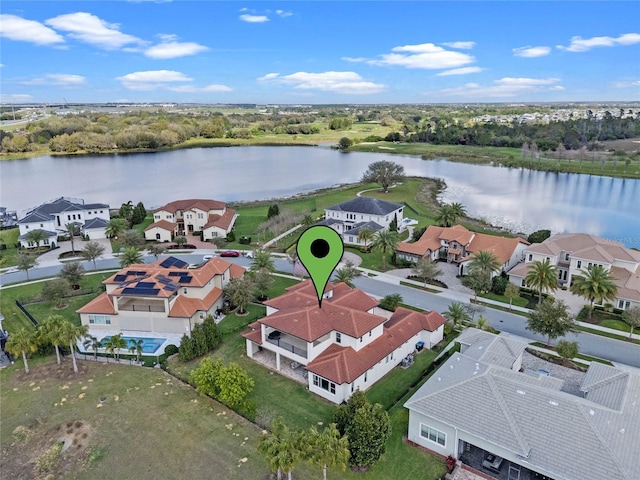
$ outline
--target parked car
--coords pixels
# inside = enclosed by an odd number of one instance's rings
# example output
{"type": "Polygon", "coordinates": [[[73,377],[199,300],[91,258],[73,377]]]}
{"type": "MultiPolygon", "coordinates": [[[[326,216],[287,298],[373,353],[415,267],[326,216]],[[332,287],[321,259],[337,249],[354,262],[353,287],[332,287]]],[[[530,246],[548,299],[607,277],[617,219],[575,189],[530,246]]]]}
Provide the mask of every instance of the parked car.
{"type": "Polygon", "coordinates": [[[203,258],[203,262],[205,262],[209,260],[210,259],[214,258],[217,255],[210,254],[208,255],[204,255],[203,258]]]}
{"type": "Polygon", "coordinates": [[[228,251],[224,251],[220,253],[220,256],[223,257],[238,257],[240,256],[240,252],[238,251],[230,250],[228,251]]]}

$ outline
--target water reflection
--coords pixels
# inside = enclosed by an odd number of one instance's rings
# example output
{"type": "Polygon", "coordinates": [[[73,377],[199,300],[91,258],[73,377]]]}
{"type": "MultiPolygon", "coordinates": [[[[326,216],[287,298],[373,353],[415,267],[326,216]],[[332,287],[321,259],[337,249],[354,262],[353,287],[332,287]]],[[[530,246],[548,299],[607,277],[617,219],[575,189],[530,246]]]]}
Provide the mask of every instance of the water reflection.
{"type": "Polygon", "coordinates": [[[454,163],[443,160],[422,160],[418,157],[360,153],[345,154],[326,148],[298,147],[235,147],[229,148],[195,149],[149,154],[67,157],[42,157],[26,160],[0,162],[0,205],[20,211],[61,195],[71,196],[118,205],[128,200],[141,201],[148,207],[159,206],[173,199],[201,197],[232,201],[276,198],[358,180],[371,162],[385,159],[403,164],[408,175],[443,179],[448,186],[442,195],[442,201],[463,203],[470,214],[516,231],[527,233],[540,228],[549,228],[555,232],[576,231],[591,233],[624,242],[630,246],[640,247],[640,181],[573,174],[543,172],[489,166],[454,163]]]}

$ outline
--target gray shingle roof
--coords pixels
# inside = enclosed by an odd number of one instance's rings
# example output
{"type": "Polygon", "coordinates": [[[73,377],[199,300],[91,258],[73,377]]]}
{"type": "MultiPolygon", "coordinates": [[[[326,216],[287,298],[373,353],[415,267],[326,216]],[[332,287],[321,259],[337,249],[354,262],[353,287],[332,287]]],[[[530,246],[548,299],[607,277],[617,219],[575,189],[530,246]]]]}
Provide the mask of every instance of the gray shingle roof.
{"type": "MultiPolygon", "coordinates": [[[[56,237],[57,237],[57,233],[55,232],[48,231],[43,229],[34,229],[36,230],[31,230],[34,231],[40,230],[43,231],[47,237],[47,238],[56,237]]],[[[19,240],[26,240],[29,232],[19,236],[19,240]]]]}
{"type": "Polygon", "coordinates": [[[403,207],[403,205],[389,202],[375,198],[363,196],[360,196],[333,206],[326,209],[329,210],[349,212],[377,215],[386,215],[395,211],[403,207]]]}
{"type": "MultiPolygon", "coordinates": [[[[542,469],[552,473],[555,479],[586,480],[600,480],[607,478],[634,480],[640,478],[640,463],[637,458],[637,446],[640,441],[640,376],[609,367],[603,370],[599,364],[592,364],[593,372],[585,377],[584,385],[607,389],[606,399],[617,398],[618,409],[610,408],[617,402],[603,402],[609,405],[599,405],[589,399],[559,391],[544,380],[483,362],[459,353],[453,355],[405,404],[406,408],[456,427],[460,432],[474,435],[521,456],[520,463],[526,467],[542,469]]],[[[472,331],[466,338],[476,334],[472,331]]]]}
{"type": "Polygon", "coordinates": [[[27,215],[18,223],[29,223],[38,220],[27,220],[31,215],[38,214],[47,220],[51,220],[53,215],[64,212],[80,211],[101,208],[109,208],[108,204],[98,203],[84,204],[71,201],[63,196],[50,202],[41,205],[28,212],[27,215]]]}
{"type": "Polygon", "coordinates": [[[367,222],[360,222],[355,224],[348,230],[343,233],[346,235],[358,235],[360,231],[365,228],[369,229],[374,233],[380,230],[384,230],[384,227],[373,221],[369,221],[367,222]]]}
{"type": "Polygon", "coordinates": [[[510,338],[505,335],[497,335],[474,328],[468,328],[458,337],[457,341],[463,345],[462,351],[464,354],[492,365],[495,365],[511,369],[514,363],[523,353],[527,345],[526,343],[510,338]]]}
{"type": "Polygon", "coordinates": [[[95,218],[88,220],[84,225],[84,230],[86,230],[98,228],[106,228],[108,224],[108,222],[103,219],[99,218],[95,218]]]}
{"type": "Polygon", "coordinates": [[[37,211],[33,211],[25,216],[25,217],[19,220],[19,224],[35,223],[42,222],[48,222],[52,220],[51,216],[37,211]]]}

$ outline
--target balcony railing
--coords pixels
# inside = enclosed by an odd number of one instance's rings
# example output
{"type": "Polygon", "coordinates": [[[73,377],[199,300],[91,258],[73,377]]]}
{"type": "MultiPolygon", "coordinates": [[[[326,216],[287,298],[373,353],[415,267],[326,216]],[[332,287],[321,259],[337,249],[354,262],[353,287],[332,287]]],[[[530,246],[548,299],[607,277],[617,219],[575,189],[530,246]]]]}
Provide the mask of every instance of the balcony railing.
{"type": "Polygon", "coordinates": [[[304,349],[295,346],[281,339],[271,339],[267,338],[267,342],[274,344],[287,351],[291,352],[304,358],[307,358],[307,351],[304,349]]]}
{"type": "Polygon", "coordinates": [[[132,304],[128,304],[123,306],[119,306],[118,311],[125,311],[148,312],[160,312],[164,313],[165,311],[164,306],[147,305],[139,304],[140,305],[132,304]]]}

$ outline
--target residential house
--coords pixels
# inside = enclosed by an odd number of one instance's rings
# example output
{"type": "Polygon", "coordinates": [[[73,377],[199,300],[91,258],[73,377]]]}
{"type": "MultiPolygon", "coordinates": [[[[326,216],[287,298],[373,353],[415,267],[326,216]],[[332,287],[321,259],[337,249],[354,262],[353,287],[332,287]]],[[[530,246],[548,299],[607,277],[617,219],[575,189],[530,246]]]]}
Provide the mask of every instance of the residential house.
{"type": "Polygon", "coordinates": [[[46,237],[40,246],[54,246],[58,241],[58,236],[68,233],[67,224],[76,224],[80,229],[82,235],[92,239],[106,238],[105,231],[110,218],[109,213],[109,205],[100,203],[84,203],[84,200],[65,197],[60,197],[30,210],[18,222],[20,232],[19,241],[24,248],[33,248],[37,246],[34,242],[27,240],[26,235],[30,232],[36,230],[42,230],[46,237]]]}
{"type": "Polygon", "coordinates": [[[365,242],[357,240],[360,229],[367,228],[375,233],[381,230],[387,230],[395,218],[398,226],[402,224],[404,206],[372,197],[360,196],[325,209],[325,219],[318,224],[325,225],[337,231],[341,236],[345,244],[360,245],[364,246],[365,242]]]}
{"type": "Polygon", "coordinates": [[[480,468],[501,469],[501,478],[545,478],[559,480],[601,480],[607,478],[631,480],[640,478],[640,463],[637,456],[637,446],[640,441],[640,376],[632,372],[592,362],[578,389],[563,388],[564,381],[545,372],[518,371],[525,343],[470,328],[460,336],[461,353],[454,353],[404,405],[409,411],[408,440],[439,454],[459,458],[477,449],[487,455],[480,468]]]}
{"type": "Polygon", "coordinates": [[[180,235],[192,234],[196,232],[202,232],[202,239],[207,240],[220,237],[225,238],[233,228],[237,215],[235,209],[227,208],[225,203],[220,201],[203,199],[188,199],[174,201],[154,211],[154,222],[145,229],[145,239],[166,242],[172,241],[175,236],[180,235]]]}
{"type": "Polygon", "coordinates": [[[416,263],[420,258],[428,258],[435,261],[442,258],[450,262],[459,264],[460,276],[468,273],[468,262],[472,260],[478,251],[487,251],[494,254],[501,264],[501,268],[494,272],[494,276],[507,271],[523,260],[523,253],[529,243],[521,238],[511,238],[472,232],[460,225],[450,227],[429,226],[417,242],[398,242],[397,258],[416,263]]]}
{"type": "Polygon", "coordinates": [[[613,276],[618,287],[618,295],[614,305],[620,309],[626,309],[633,305],[640,305],[640,252],[626,247],[621,243],[598,237],[593,235],[580,233],[555,234],[541,243],[530,245],[524,252],[525,262],[509,272],[510,282],[520,286],[525,286],[525,278],[532,262],[547,260],[558,269],[558,287],[571,286],[574,276],[583,274],[585,270],[594,265],[600,265],[613,276]]]}
{"type": "Polygon", "coordinates": [[[366,390],[416,350],[417,342],[423,342],[424,348],[431,348],[442,340],[445,318],[437,312],[418,312],[400,307],[393,313],[380,309],[378,301],[360,290],[352,288],[343,283],[337,284],[328,283],[323,296],[322,307],[318,307],[318,299],[312,281],[305,281],[288,289],[284,295],[265,302],[267,313],[265,317],[249,325],[250,330],[242,334],[246,339],[247,356],[251,358],[267,355],[275,359],[275,367],[279,371],[288,364],[304,368],[309,390],[337,404],[346,401],[356,389],[366,390]]]}
{"type": "Polygon", "coordinates": [[[149,337],[173,335],[178,338],[185,334],[189,335],[194,325],[202,322],[207,315],[216,315],[223,307],[223,289],[231,279],[240,277],[244,274],[245,268],[218,257],[210,259],[197,268],[189,268],[187,263],[175,257],[170,256],[156,261],[150,264],[134,264],[119,271],[102,282],[106,288],[105,292],[78,310],[82,325],[88,325],[91,334],[99,338],[117,333],[137,332],[149,337]]]}

